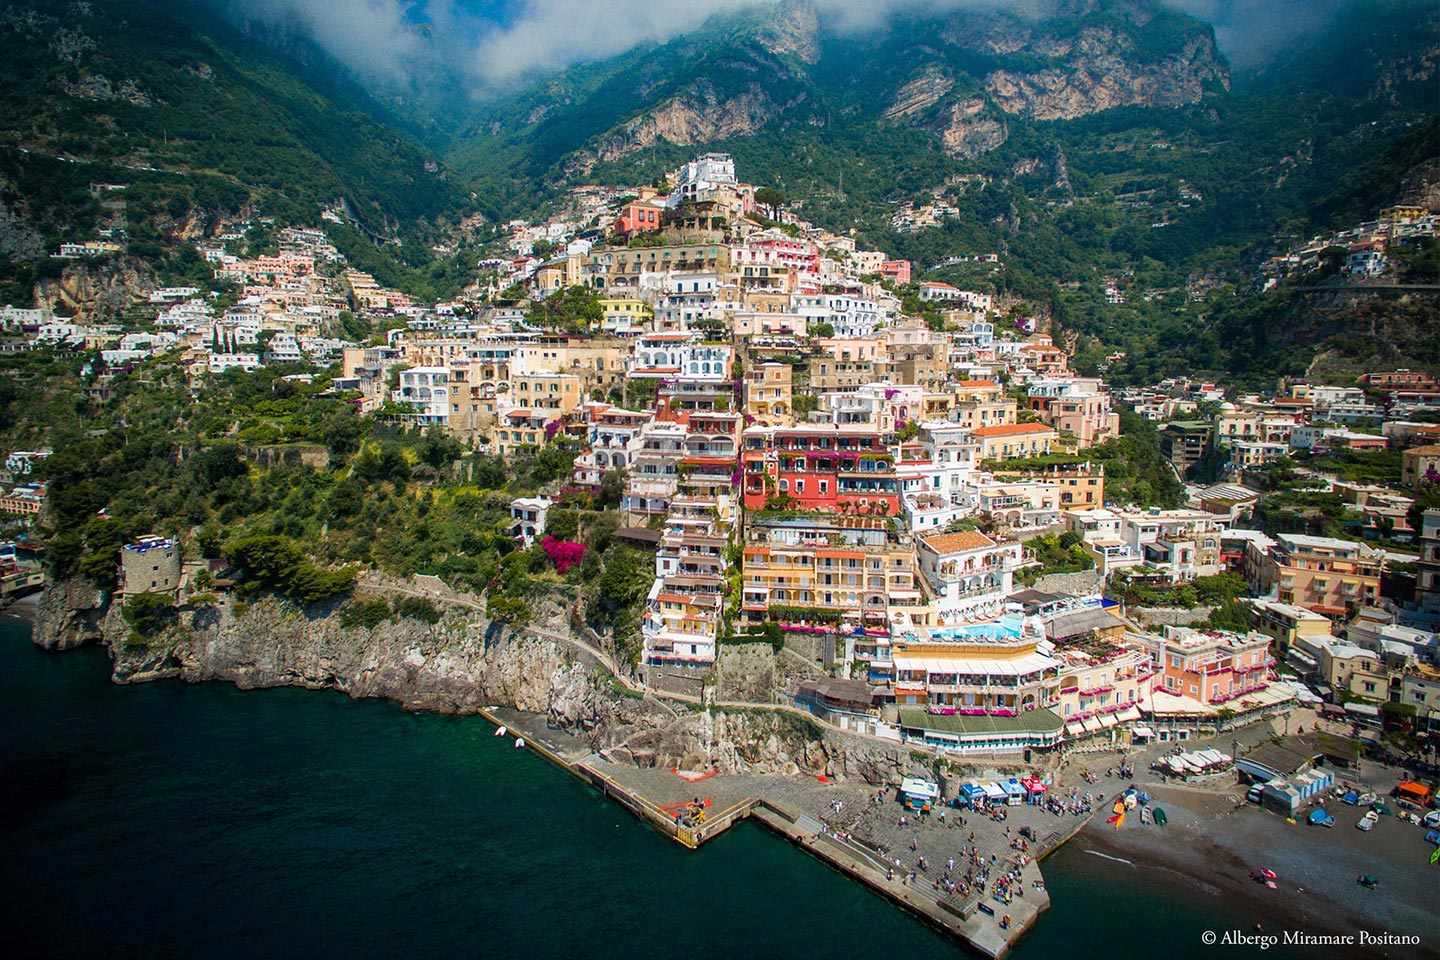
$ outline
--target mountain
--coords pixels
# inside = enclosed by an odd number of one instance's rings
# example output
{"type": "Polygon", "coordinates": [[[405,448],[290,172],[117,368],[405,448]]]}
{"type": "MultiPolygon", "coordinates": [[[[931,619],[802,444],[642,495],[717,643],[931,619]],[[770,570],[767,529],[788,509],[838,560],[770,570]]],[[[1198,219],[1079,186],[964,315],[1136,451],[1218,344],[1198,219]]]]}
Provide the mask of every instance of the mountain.
{"type": "Polygon", "coordinates": [[[457,222],[469,209],[468,195],[430,149],[374,118],[379,109],[358,88],[340,81],[325,82],[215,17],[205,7],[145,0],[15,0],[0,7],[0,258],[12,262],[33,259],[41,239],[91,237],[107,213],[86,188],[96,182],[126,185],[124,214],[135,252],[154,251],[154,243],[202,235],[220,218],[251,210],[283,222],[316,223],[324,206],[345,208],[358,231],[375,237],[427,236],[437,221],[457,222]]]}
{"type": "Polygon", "coordinates": [[[630,168],[655,166],[678,154],[672,148],[696,148],[758,136],[803,139],[802,133],[819,131],[834,149],[864,154],[875,137],[900,140],[936,158],[935,171],[960,169],[957,163],[989,153],[1006,142],[1013,122],[1067,120],[1121,107],[1186,108],[1229,85],[1210,27],[1145,0],[1059,0],[1051,16],[1033,20],[1002,6],[965,7],[943,16],[895,15],[883,29],[852,34],[830,30],[813,4],[791,1],[713,20],[703,28],[668,44],[638,48],[613,59],[570,70],[481,113],[450,157],[456,168],[503,194],[524,179],[560,186],[624,164],[630,168]]]}
{"type": "Polygon", "coordinates": [[[513,96],[486,104],[446,154],[453,168],[475,181],[482,203],[497,214],[523,212],[548,193],[580,182],[649,182],[703,149],[731,151],[747,176],[788,193],[811,219],[927,261],[1036,239],[1043,253],[1028,265],[1057,279],[1088,279],[1093,270],[1125,269],[1147,259],[1172,264],[1209,256],[1217,247],[1240,248],[1283,231],[1313,228],[1313,217],[1353,213],[1354,206],[1314,208],[1356,167],[1385,152],[1396,130],[1436,111],[1437,9],[1427,0],[1393,0],[1349,7],[1350,15],[1232,86],[1211,27],[1156,0],[1054,0],[1044,18],[1023,17],[1024,5],[964,5],[945,15],[899,14],[867,33],[834,30],[812,3],[788,2],[713,20],[687,36],[567,70],[513,96]],[[897,201],[930,202],[938,196],[959,212],[948,237],[892,235],[889,220],[897,201]]]}

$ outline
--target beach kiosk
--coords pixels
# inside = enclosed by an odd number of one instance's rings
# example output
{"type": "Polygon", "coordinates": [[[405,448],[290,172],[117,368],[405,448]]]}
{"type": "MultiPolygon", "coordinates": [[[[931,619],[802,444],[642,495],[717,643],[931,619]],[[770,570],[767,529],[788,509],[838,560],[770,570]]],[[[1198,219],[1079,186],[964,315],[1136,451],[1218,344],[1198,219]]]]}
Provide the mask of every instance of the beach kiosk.
{"type": "Polygon", "coordinates": [[[999,784],[992,781],[986,781],[981,784],[985,794],[985,798],[988,804],[992,806],[1004,806],[1007,802],[1007,795],[1005,791],[999,784]]]}
{"type": "Polygon", "coordinates": [[[964,805],[976,810],[983,805],[985,794],[983,787],[976,783],[965,783],[959,787],[959,797],[964,805]]]}
{"type": "Polygon", "coordinates": [[[900,790],[902,803],[906,809],[922,812],[930,811],[939,798],[940,793],[938,784],[918,778],[903,778],[900,790]]]}
{"type": "Polygon", "coordinates": [[[1006,805],[1011,806],[1022,805],[1025,801],[1027,792],[1017,779],[1012,778],[1000,784],[1005,793],[1006,798],[1005,801],[1006,805]]]}
{"type": "Polygon", "coordinates": [[[1020,780],[1020,784],[1026,791],[1028,803],[1034,805],[1042,803],[1048,788],[1044,781],[1037,777],[1027,777],[1020,780]]]}

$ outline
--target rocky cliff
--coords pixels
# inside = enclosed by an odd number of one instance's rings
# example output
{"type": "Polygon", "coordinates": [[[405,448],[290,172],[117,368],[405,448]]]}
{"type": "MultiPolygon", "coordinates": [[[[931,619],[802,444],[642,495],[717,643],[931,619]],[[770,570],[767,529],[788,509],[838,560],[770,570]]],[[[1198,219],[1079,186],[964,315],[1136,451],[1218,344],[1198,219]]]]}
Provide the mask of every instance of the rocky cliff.
{"type": "Polygon", "coordinates": [[[702,79],[684,94],[668,101],[655,109],[626,123],[622,128],[608,135],[595,147],[577,155],[566,167],[566,174],[587,172],[598,163],[617,160],[650,147],[661,140],[677,145],[691,145],[753,135],[772,118],[803,101],[803,97],[791,103],[778,104],[760,84],[753,84],[737,95],[726,97],[719,94],[714,84],[702,79]]]}
{"type": "Polygon", "coordinates": [[[121,315],[142,302],[155,285],[150,275],[150,268],[140,261],[127,258],[117,258],[111,261],[94,265],[79,263],[66,267],[59,279],[41,279],[35,286],[35,305],[84,322],[121,315]]]}
{"type": "Polygon", "coordinates": [[[103,622],[108,609],[108,598],[84,578],[73,578],[48,584],[39,597],[34,620],[32,636],[35,643],[46,650],[70,650],[88,643],[102,642],[105,638],[103,622]]]}
{"type": "Polygon", "coordinates": [[[619,763],[728,772],[822,773],[835,778],[885,782],[903,774],[911,762],[903,747],[822,727],[797,711],[761,708],[701,710],[688,704],[616,692],[610,679],[590,658],[559,639],[569,631],[566,609],[558,606],[541,611],[534,631],[512,631],[469,611],[453,608],[436,625],[404,618],[369,629],[344,627],[337,611],[320,606],[302,610],[269,597],[254,603],[181,609],[173,625],[143,641],[127,628],[117,607],[81,580],[50,584],[40,600],[34,635],[37,644],[59,651],[97,640],[109,645],[115,682],[132,683],[171,678],[194,682],[222,679],[245,689],[287,686],[339,690],[353,697],[384,697],[411,709],[466,715],[493,703],[540,715],[588,740],[596,750],[619,763]]]}
{"type": "Polygon", "coordinates": [[[1060,65],[1029,73],[998,69],[985,78],[985,87],[994,101],[1005,113],[1038,120],[1073,119],[1113,108],[1127,106],[1174,108],[1198,103],[1210,84],[1228,85],[1228,74],[1216,56],[1212,41],[1202,37],[1193,38],[1178,55],[1153,63],[1131,61],[1122,55],[1123,46],[1114,35],[1084,37],[1074,53],[1060,65]]]}

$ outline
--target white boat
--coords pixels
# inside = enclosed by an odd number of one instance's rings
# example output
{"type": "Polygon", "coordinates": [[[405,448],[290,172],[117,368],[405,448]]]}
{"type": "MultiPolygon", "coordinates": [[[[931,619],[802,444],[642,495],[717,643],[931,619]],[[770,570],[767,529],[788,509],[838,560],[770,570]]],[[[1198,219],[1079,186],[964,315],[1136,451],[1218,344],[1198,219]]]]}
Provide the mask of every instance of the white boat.
{"type": "Polygon", "coordinates": [[[517,738],[515,742],[515,748],[522,748],[525,746],[525,742],[523,738],[517,738]]]}
{"type": "Polygon", "coordinates": [[[502,737],[506,735],[508,731],[506,726],[501,725],[497,730],[495,736],[498,737],[502,737]]]}

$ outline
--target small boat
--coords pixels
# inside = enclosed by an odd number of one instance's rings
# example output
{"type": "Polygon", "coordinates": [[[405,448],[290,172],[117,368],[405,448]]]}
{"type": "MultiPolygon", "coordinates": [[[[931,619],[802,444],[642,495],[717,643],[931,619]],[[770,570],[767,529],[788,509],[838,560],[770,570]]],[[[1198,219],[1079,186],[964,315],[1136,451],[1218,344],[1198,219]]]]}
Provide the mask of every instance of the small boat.
{"type": "Polygon", "coordinates": [[[1357,877],[1357,883],[1369,889],[1374,889],[1378,883],[1378,879],[1372,875],[1367,874],[1363,874],[1357,877]]]}
{"type": "Polygon", "coordinates": [[[1426,833],[1424,839],[1427,842],[1440,846],[1440,830],[1431,830],[1426,833]]]}
{"type": "Polygon", "coordinates": [[[525,747],[525,742],[523,738],[517,738],[514,745],[517,749],[525,747]]]}
{"type": "Polygon", "coordinates": [[[1366,793],[1360,795],[1357,800],[1358,805],[1365,806],[1372,805],[1377,799],[1376,795],[1372,793],[1366,793]]]}
{"type": "Polygon", "coordinates": [[[1162,808],[1156,807],[1153,810],[1153,818],[1156,825],[1165,826],[1168,822],[1168,818],[1165,812],[1162,808]]]}
{"type": "Polygon", "coordinates": [[[502,737],[506,735],[508,731],[506,726],[501,725],[497,730],[495,734],[496,737],[502,737]]]}
{"type": "Polygon", "coordinates": [[[1422,818],[1423,823],[1426,827],[1435,828],[1440,828],[1440,810],[1436,810],[1428,813],[1422,818]]]}
{"type": "Polygon", "coordinates": [[[1341,798],[1342,802],[1348,805],[1357,805],[1359,802],[1359,795],[1353,791],[1347,791],[1341,798]]]}
{"type": "Polygon", "coordinates": [[[1277,874],[1273,871],[1267,868],[1263,868],[1259,870],[1259,874],[1264,878],[1268,880],[1277,880],[1277,874]]]}
{"type": "Polygon", "coordinates": [[[1361,830],[1367,832],[1373,829],[1374,824],[1378,821],[1379,817],[1373,810],[1368,812],[1357,822],[1356,827],[1361,830]]]}
{"type": "Polygon", "coordinates": [[[1323,808],[1312,811],[1309,815],[1307,820],[1310,825],[1316,825],[1328,827],[1333,827],[1335,823],[1334,817],[1329,815],[1323,808]]]}
{"type": "Polygon", "coordinates": [[[1383,816],[1388,816],[1392,814],[1390,806],[1379,800],[1375,800],[1371,806],[1373,811],[1383,816]]]}

